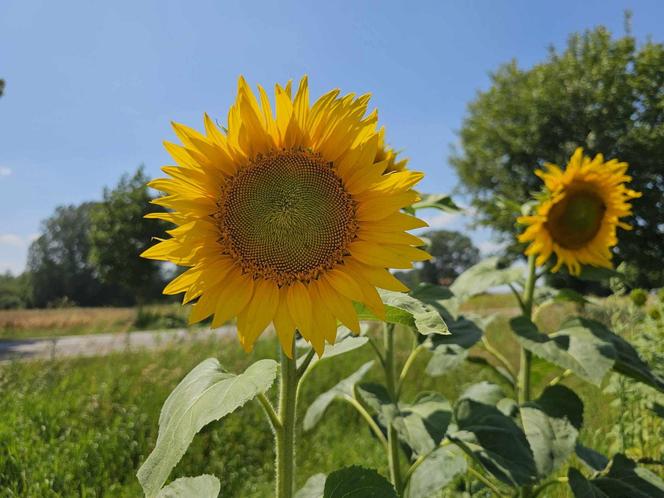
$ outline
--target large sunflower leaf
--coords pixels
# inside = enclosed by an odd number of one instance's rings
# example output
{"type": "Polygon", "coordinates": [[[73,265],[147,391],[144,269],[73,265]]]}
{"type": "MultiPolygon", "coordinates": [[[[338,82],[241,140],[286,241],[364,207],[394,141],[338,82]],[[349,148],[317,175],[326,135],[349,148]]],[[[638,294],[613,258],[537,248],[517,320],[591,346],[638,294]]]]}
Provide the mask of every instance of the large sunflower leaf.
{"type": "MultiPolygon", "coordinates": [[[[385,305],[385,310],[386,314],[385,321],[389,323],[405,325],[416,330],[421,334],[425,335],[434,334],[450,334],[445,322],[436,309],[430,305],[405,293],[381,290],[380,295],[385,305]]],[[[379,320],[367,307],[360,303],[354,303],[360,320],[379,320]]]]}
{"type": "Polygon", "coordinates": [[[138,471],[137,476],[147,498],[153,498],[158,494],[173,468],[181,458],[196,434],[206,425],[227,415],[243,405],[257,395],[268,390],[276,377],[277,363],[272,360],[260,360],[248,367],[243,374],[236,375],[224,372],[216,359],[210,358],[199,364],[183,379],[169,396],[164,405],[160,416],[158,436],[154,449],[138,471]]]}
{"type": "Polygon", "coordinates": [[[638,467],[634,461],[621,454],[616,454],[609,464],[607,473],[603,473],[592,479],[585,478],[578,470],[571,468],[568,473],[569,484],[576,498],[664,498],[664,481],[652,472],[642,467],[638,467]]]}
{"type": "Polygon", "coordinates": [[[441,395],[437,393],[421,393],[412,404],[399,403],[399,410],[392,423],[400,438],[416,455],[424,455],[433,451],[444,438],[449,424],[452,418],[452,409],[450,403],[441,395]]]}
{"type": "Polygon", "coordinates": [[[420,193],[420,200],[409,206],[413,212],[423,209],[436,209],[449,212],[459,212],[461,209],[455,203],[449,195],[445,194],[424,194],[420,193]]]}
{"type": "Polygon", "coordinates": [[[466,358],[470,349],[474,345],[481,340],[483,333],[482,329],[473,321],[463,316],[461,316],[456,319],[451,318],[447,323],[451,335],[436,335],[430,336],[427,342],[433,354],[430,359],[426,368],[426,373],[432,376],[440,376],[461,365],[466,358]]]}
{"type": "Polygon", "coordinates": [[[560,467],[574,451],[577,438],[583,419],[583,404],[579,397],[570,389],[561,385],[554,385],[546,388],[539,398],[522,406],[520,412],[526,436],[531,447],[539,476],[544,477],[549,475],[560,467]]]}
{"type": "Polygon", "coordinates": [[[585,380],[599,386],[603,378],[611,369],[615,363],[616,353],[612,345],[594,335],[584,327],[575,327],[550,335],[541,334],[534,323],[525,317],[515,317],[510,322],[511,327],[521,345],[538,356],[562,368],[570,370],[585,380]]]}
{"type": "Polygon", "coordinates": [[[322,498],[323,496],[325,484],[327,477],[324,473],[319,473],[314,475],[313,475],[308,479],[303,487],[295,493],[295,498],[322,498]]]}
{"type": "Polygon", "coordinates": [[[471,267],[458,276],[449,289],[460,299],[466,299],[475,295],[480,294],[493,287],[510,284],[518,281],[523,278],[523,270],[517,267],[499,268],[499,257],[492,257],[484,260],[471,267]]]}
{"type": "Polygon", "coordinates": [[[355,384],[361,380],[362,378],[372,366],[373,360],[362,365],[358,370],[348,377],[344,379],[327,391],[318,396],[306,411],[303,423],[303,427],[305,431],[311,430],[320,420],[328,406],[336,399],[342,399],[345,397],[352,397],[355,384]]]}
{"type": "Polygon", "coordinates": [[[397,498],[397,494],[390,482],[374,470],[356,466],[351,466],[333,472],[329,474],[326,480],[324,489],[323,498],[397,498]]]}
{"type": "Polygon", "coordinates": [[[221,486],[220,482],[215,476],[209,475],[202,475],[195,477],[189,477],[179,478],[160,490],[156,498],[217,498],[219,494],[221,486]]]}
{"type": "Polygon", "coordinates": [[[459,431],[447,436],[467,452],[480,461],[487,471],[503,482],[513,486],[519,486],[533,483],[537,475],[537,470],[531,449],[524,433],[512,418],[501,412],[498,408],[470,399],[460,399],[455,407],[454,414],[459,431]]]}
{"type": "Polygon", "coordinates": [[[467,462],[462,450],[456,446],[446,446],[438,448],[429,455],[424,460],[416,469],[410,478],[405,494],[405,498],[430,498],[436,495],[458,475],[467,471],[467,462]]]}

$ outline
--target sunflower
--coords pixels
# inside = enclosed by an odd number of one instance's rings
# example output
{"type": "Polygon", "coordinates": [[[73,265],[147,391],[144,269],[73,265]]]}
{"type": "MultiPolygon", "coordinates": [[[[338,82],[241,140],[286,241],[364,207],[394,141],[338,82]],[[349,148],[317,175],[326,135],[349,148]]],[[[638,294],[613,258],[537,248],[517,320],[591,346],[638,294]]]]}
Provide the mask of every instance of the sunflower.
{"type": "Polygon", "coordinates": [[[597,154],[594,159],[584,155],[582,148],[577,148],[564,171],[556,165],[545,163],[546,171],[537,170],[536,174],[544,181],[545,187],[543,196],[532,215],[519,217],[518,222],[529,227],[517,238],[521,242],[531,242],[524,254],[537,255],[536,264],[541,267],[554,252],[558,261],[551,271],[557,271],[564,263],[572,275],[579,275],[583,264],[611,268],[611,248],[617,244],[616,227],[629,230],[632,226],[619,220],[631,214],[630,200],[642,196],[624,185],[632,179],[626,175],[628,164],[614,159],[606,162],[601,154],[597,154]]]}
{"type": "Polygon", "coordinates": [[[182,144],[164,143],[177,165],[162,168],[169,178],[154,180],[148,185],[167,194],[153,202],[172,211],[147,215],[179,225],[166,233],[172,236],[147,249],[141,256],[191,267],[168,284],[164,294],[185,293],[183,303],[194,302],[189,322],[197,322],[213,315],[213,328],[236,317],[240,344],[249,352],[259,335],[272,323],[286,354],[292,355],[292,342],[296,328],[320,356],[326,343],[335,342],[337,319],[357,334],[360,328],[354,302],[363,304],[379,317],[384,317],[384,306],[376,288],[401,291],[409,290],[389,272],[389,268],[411,268],[413,262],[431,258],[419,248],[423,241],[405,231],[426,226],[424,222],[400,211],[419,198],[412,188],[424,174],[407,170],[387,171],[397,155],[384,147],[384,131],[377,130],[377,112],[367,113],[369,96],[340,95],[339,89],[329,92],[310,105],[307,78],[302,78],[295,96],[291,98],[291,83],[283,87],[276,84],[275,113],[264,89],[259,86],[258,99],[241,76],[236,99],[229,112],[227,127],[220,130],[208,116],[204,115],[205,135],[181,124],[172,124],[182,144]]]}

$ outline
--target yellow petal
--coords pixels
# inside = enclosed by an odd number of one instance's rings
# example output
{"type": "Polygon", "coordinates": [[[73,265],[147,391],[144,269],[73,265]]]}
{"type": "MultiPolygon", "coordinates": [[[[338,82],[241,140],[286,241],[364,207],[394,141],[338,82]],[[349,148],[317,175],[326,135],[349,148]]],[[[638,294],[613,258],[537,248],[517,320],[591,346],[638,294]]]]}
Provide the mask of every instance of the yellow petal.
{"type": "Polygon", "coordinates": [[[258,337],[272,321],[279,303],[279,290],[276,284],[267,280],[259,280],[255,283],[254,290],[254,294],[249,302],[243,311],[239,313],[237,322],[238,332],[241,344],[247,352],[251,351],[255,342],[258,337]]]}

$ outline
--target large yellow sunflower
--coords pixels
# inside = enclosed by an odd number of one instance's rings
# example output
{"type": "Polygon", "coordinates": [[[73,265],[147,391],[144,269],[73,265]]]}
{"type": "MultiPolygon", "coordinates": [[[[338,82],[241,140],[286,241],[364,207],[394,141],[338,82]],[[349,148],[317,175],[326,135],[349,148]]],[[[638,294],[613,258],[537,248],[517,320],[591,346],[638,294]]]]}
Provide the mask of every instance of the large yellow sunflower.
{"type": "Polygon", "coordinates": [[[425,226],[425,222],[399,211],[419,198],[412,188],[424,175],[409,170],[387,171],[394,162],[394,153],[381,152],[383,132],[377,129],[377,112],[367,113],[369,96],[340,95],[339,89],[329,92],[310,105],[306,76],[292,99],[290,82],[285,88],[276,85],[275,114],[265,91],[259,86],[258,100],[243,78],[239,79],[237,99],[229,111],[227,127],[222,130],[205,114],[205,135],[178,123],[173,126],[183,145],[164,143],[177,165],[162,168],[170,178],[151,181],[150,186],[167,194],[153,202],[173,211],[148,215],[177,224],[168,237],[144,252],[142,256],[191,267],[166,286],[164,294],[184,293],[184,303],[197,299],[189,319],[193,323],[214,315],[212,326],[217,326],[236,316],[240,342],[248,352],[264,329],[272,322],[285,352],[290,356],[295,329],[322,355],[325,342],[334,343],[338,320],[357,333],[360,329],[353,302],[363,303],[377,315],[384,316],[384,306],[375,287],[399,291],[407,290],[387,268],[411,268],[412,262],[430,259],[427,253],[419,249],[421,240],[405,231],[425,226]]]}
{"type": "Polygon", "coordinates": [[[558,260],[552,270],[557,271],[564,263],[572,275],[578,275],[583,264],[611,268],[611,248],[617,244],[616,228],[631,229],[629,225],[619,219],[631,214],[630,200],[642,195],[624,186],[632,179],[626,173],[628,164],[614,159],[606,162],[600,153],[593,159],[583,155],[583,148],[577,148],[564,171],[556,165],[545,164],[546,171],[537,170],[536,174],[545,182],[545,192],[533,215],[520,217],[518,222],[529,226],[517,239],[521,242],[530,242],[525,255],[537,255],[536,264],[543,265],[554,252],[558,260]]]}

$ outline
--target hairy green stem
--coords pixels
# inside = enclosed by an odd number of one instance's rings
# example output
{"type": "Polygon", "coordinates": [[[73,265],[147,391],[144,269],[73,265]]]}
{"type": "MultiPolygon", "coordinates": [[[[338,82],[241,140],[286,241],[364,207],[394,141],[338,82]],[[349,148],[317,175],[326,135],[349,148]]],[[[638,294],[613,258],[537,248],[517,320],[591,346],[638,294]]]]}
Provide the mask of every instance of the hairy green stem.
{"type": "MultiPolygon", "coordinates": [[[[279,412],[280,427],[275,431],[276,437],[276,498],[292,498],[294,494],[295,470],[295,434],[296,402],[298,379],[295,360],[288,357],[282,350],[279,355],[281,360],[280,379],[279,412]]],[[[292,352],[295,349],[293,341],[292,352]]]]}
{"type": "Polygon", "coordinates": [[[383,433],[372,417],[363,405],[355,398],[351,396],[346,396],[345,398],[358,412],[362,416],[369,426],[381,443],[386,450],[388,449],[387,441],[383,433]]]}
{"type": "Polygon", "coordinates": [[[400,395],[405,379],[408,373],[419,353],[427,348],[423,345],[418,345],[412,350],[403,367],[399,376],[397,387],[397,395],[400,395]]]}
{"type": "MultiPolygon", "coordinates": [[[[518,401],[521,405],[531,400],[531,373],[532,353],[521,346],[520,353],[520,366],[518,380],[518,401]]],[[[528,273],[522,301],[523,301],[523,316],[529,319],[532,319],[535,284],[537,279],[535,260],[535,256],[531,255],[528,261],[528,273]]],[[[523,498],[530,498],[532,495],[532,487],[527,485],[520,488],[520,496],[523,498]]]]}
{"type": "MultiPolygon", "coordinates": [[[[396,363],[394,341],[394,324],[386,324],[384,327],[384,366],[386,377],[387,390],[395,406],[398,406],[397,378],[396,371],[396,363]]],[[[387,431],[388,435],[387,439],[388,445],[388,460],[391,480],[400,495],[402,491],[402,477],[401,473],[398,435],[392,424],[390,423],[387,431]]]]}

